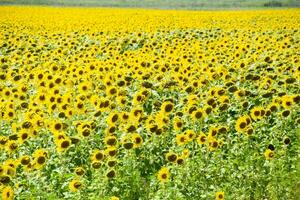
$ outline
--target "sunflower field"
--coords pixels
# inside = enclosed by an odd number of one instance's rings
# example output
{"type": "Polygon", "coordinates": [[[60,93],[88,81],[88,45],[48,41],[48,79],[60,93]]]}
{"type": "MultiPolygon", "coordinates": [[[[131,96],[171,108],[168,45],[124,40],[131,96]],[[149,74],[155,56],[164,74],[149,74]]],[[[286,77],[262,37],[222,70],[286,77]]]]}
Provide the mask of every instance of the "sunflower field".
{"type": "Polygon", "coordinates": [[[300,9],[236,11],[187,11],[131,9],[36,7],[0,6],[0,195],[3,200],[21,199],[132,200],[224,200],[297,200],[300,196],[300,9]]]}

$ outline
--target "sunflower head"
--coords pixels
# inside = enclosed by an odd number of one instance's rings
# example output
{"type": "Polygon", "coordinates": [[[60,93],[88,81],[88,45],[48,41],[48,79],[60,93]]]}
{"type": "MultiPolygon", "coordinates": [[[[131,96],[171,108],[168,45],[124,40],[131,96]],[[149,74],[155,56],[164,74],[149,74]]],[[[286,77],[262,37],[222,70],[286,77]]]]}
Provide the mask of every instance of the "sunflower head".
{"type": "Polygon", "coordinates": [[[273,152],[271,149],[268,149],[264,152],[265,158],[269,160],[274,158],[275,156],[274,150],[273,152]]]}
{"type": "Polygon", "coordinates": [[[162,183],[168,182],[170,177],[170,172],[168,168],[166,167],[162,167],[159,171],[157,175],[158,180],[162,183]]]}
{"type": "Polygon", "coordinates": [[[79,180],[75,179],[73,179],[69,184],[69,188],[72,192],[76,192],[81,189],[83,185],[79,180]]]}
{"type": "Polygon", "coordinates": [[[216,199],[217,200],[223,200],[225,198],[224,193],[225,192],[220,191],[218,193],[217,191],[215,195],[216,199]]]}
{"type": "Polygon", "coordinates": [[[3,200],[13,200],[14,196],[14,193],[12,187],[8,186],[6,186],[2,191],[2,195],[1,195],[3,200]]]}

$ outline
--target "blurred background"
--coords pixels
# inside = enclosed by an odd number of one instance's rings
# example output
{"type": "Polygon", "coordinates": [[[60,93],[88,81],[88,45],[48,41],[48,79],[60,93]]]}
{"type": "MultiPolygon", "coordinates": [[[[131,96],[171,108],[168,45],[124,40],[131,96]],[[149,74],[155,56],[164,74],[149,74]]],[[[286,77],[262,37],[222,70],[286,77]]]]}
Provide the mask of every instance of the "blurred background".
{"type": "Polygon", "coordinates": [[[171,9],[191,9],[195,10],[204,9],[236,9],[259,8],[269,8],[292,7],[300,7],[300,0],[0,0],[1,5],[19,4],[30,5],[41,5],[64,6],[87,6],[91,7],[95,6],[108,7],[135,7],[148,8],[171,9]]]}

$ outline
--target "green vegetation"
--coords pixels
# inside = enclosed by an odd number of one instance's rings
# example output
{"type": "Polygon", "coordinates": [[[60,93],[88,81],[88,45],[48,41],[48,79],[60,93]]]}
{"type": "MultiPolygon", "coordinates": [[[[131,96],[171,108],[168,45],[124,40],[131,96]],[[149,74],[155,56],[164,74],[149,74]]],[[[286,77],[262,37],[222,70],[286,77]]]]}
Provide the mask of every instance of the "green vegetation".
{"type": "Polygon", "coordinates": [[[217,0],[0,0],[0,4],[9,4],[42,5],[65,6],[91,6],[114,7],[140,7],[151,8],[174,9],[208,9],[215,8],[213,9],[228,8],[255,8],[278,7],[300,7],[300,0],[221,0],[223,1],[217,0]]]}

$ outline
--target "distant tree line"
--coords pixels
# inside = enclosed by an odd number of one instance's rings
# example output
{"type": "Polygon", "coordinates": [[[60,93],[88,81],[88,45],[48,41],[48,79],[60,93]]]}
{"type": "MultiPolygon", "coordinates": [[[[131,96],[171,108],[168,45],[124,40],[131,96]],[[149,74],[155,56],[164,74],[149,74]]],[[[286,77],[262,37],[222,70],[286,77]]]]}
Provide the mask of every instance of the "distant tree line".
{"type": "Polygon", "coordinates": [[[280,2],[276,1],[272,1],[264,3],[264,7],[281,7],[284,5],[280,2]]]}

